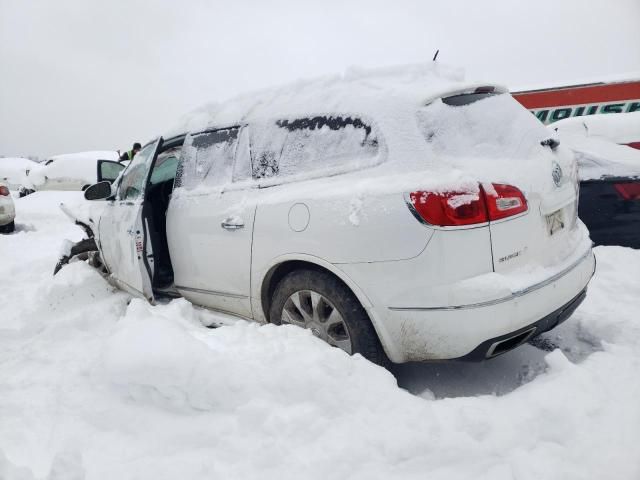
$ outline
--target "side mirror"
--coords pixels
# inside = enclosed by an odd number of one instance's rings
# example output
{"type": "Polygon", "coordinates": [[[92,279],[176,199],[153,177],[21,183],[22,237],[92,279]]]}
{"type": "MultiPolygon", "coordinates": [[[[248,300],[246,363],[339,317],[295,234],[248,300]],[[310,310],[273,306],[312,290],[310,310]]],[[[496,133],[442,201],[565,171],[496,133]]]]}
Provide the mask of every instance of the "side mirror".
{"type": "Polygon", "coordinates": [[[92,185],[85,190],[84,194],[85,200],[100,200],[109,198],[111,195],[111,183],[108,181],[102,181],[93,185],[92,185]]]}
{"type": "Polygon", "coordinates": [[[126,166],[118,162],[109,160],[98,160],[97,165],[97,178],[98,182],[108,181],[111,183],[116,180],[120,173],[126,166]]]}

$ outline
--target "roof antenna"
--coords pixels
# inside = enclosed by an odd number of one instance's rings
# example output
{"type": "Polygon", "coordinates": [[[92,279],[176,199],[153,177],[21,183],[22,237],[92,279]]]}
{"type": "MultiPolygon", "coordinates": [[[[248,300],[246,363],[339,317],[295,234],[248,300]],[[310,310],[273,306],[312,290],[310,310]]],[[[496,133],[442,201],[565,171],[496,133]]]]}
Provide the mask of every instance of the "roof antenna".
{"type": "Polygon", "coordinates": [[[439,48],[435,53],[432,60],[433,61],[435,62],[439,53],[439,48]]]}

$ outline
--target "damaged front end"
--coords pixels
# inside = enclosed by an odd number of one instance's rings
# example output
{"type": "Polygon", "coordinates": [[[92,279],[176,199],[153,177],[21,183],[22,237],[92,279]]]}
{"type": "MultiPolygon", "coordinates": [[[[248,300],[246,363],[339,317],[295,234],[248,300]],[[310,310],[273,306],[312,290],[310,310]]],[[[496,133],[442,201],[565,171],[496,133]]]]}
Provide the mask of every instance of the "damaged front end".
{"type": "Polygon", "coordinates": [[[82,228],[87,237],[75,243],[69,242],[69,245],[56,264],[54,270],[53,275],[55,275],[66,265],[72,261],[85,261],[102,273],[107,273],[106,268],[101,258],[99,250],[96,242],[93,228],[96,227],[91,217],[80,221],[77,215],[70,211],[65,204],[61,203],[60,208],[75,224],[82,228]]]}

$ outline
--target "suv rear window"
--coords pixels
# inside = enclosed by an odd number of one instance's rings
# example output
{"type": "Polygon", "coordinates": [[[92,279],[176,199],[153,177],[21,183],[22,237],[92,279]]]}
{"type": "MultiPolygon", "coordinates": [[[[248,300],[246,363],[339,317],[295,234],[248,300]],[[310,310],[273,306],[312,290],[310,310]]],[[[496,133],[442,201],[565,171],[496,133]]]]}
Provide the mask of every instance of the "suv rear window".
{"type": "Polygon", "coordinates": [[[251,151],[252,175],[254,179],[305,175],[322,172],[330,172],[341,173],[376,164],[379,151],[378,138],[371,126],[360,119],[350,116],[317,116],[295,119],[285,119],[258,125],[251,125],[251,151]]]}
{"type": "Polygon", "coordinates": [[[442,98],[442,102],[447,105],[454,106],[465,106],[498,94],[494,92],[480,92],[478,93],[468,93],[450,96],[448,97],[442,98]]]}
{"type": "Polygon", "coordinates": [[[427,144],[440,157],[454,158],[465,163],[476,162],[481,158],[490,159],[509,159],[514,161],[530,157],[545,148],[539,142],[549,137],[549,131],[527,110],[507,93],[486,93],[482,92],[450,96],[435,101],[419,109],[417,113],[417,122],[427,144]]]}

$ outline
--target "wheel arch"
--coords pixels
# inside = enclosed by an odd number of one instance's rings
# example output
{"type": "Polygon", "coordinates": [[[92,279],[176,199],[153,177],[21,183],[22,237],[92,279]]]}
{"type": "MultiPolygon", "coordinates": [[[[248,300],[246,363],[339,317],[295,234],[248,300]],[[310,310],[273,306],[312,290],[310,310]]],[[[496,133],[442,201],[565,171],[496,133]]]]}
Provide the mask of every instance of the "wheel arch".
{"type": "MultiPolygon", "coordinates": [[[[369,299],[363,291],[359,289],[347,275],[333,265],[316,257],[308,256],[301,257],[282,258],[270,266],[263,277],[260,286],[260,296],[259,296],[261,312],[265,321],[269,322],[269,312],[273,293],[279,281],[292,271],[304,269],[320,271],[325,272],[335,277],[349,289],[368,313],[372,305],[369,299]]],[[[372,318],[372,323],[375,323],[372,318]]]]}
{"type": "Polygon", "coordinates": [[[304,255],[281,257],[266,269],[266,273],[262,277],[259,286],[259,298],[254,298],[259,305],[254,304],[254,319],[265,322],[269,322],[269,312],[273,293],[279,281],[290,272],[299,269],[310,269],[328,273],[336,278],[352,292],[360,303],[369,319],[388,358],[393,362],[401,362],[403,357],[394,344],[393,340],[386,327],[382,318],[378,318],[379,314],[366,294],[349,276],[335,265],[313,256],[304,255]]]}

